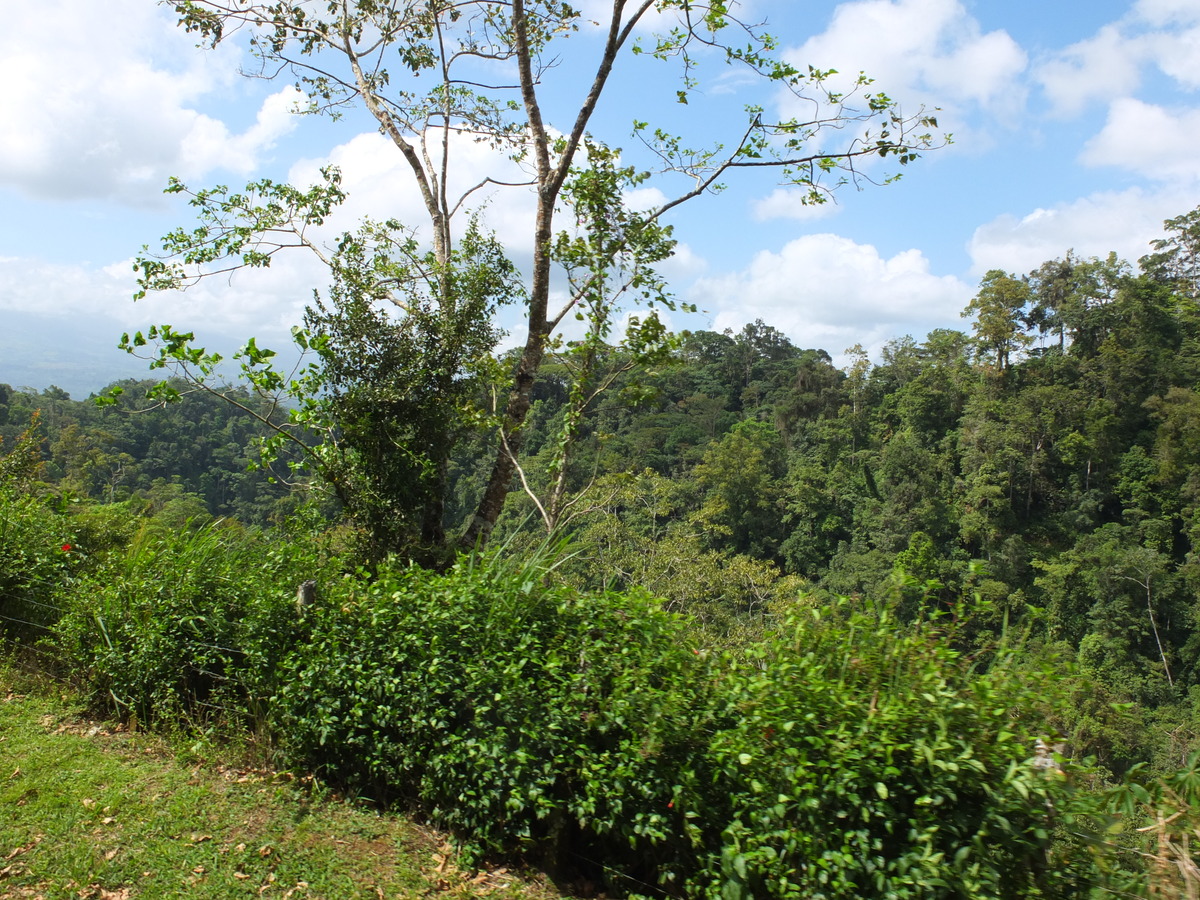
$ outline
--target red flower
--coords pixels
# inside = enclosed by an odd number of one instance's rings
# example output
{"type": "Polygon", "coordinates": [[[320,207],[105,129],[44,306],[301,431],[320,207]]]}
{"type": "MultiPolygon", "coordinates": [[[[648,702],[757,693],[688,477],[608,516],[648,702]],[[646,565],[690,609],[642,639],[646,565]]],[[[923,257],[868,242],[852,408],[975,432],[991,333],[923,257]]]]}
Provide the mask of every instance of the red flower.
{"type": "Polygon", "coordinates": [[[71,544],[67,543],[64,543],[61,548],[63,552],[69,552],[73,549],[71,544]]]}

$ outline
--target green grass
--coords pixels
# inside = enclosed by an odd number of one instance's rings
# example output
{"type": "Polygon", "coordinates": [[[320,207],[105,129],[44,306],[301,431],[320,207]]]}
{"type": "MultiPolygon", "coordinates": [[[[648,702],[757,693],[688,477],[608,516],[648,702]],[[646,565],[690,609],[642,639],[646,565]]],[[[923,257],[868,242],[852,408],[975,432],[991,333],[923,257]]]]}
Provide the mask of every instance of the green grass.
{"type": "Polygon", "coordinates": [[[91,721],[79,714],[70,697],[17,689],[9,672],[0,665],[0,898],[89,898],[111,900],[134,898],[366,898],[445,897],[548,898],[557,895],[544,885],[501,869],[471,873],[458,870],[446,838],[411,822],[319,796],[288,775],[208,764],[185,764],[162,739],[91,721]]]}

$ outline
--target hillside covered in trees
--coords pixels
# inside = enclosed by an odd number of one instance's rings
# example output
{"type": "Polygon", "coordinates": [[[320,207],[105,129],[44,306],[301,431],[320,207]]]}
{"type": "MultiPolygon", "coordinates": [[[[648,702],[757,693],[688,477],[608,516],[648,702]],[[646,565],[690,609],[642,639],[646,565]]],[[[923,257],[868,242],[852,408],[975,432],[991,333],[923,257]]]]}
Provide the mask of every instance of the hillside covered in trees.
{"type": "Polygon", "coordinates": [[[39,474],[65,502],[89,501],[126,504],[133,516],[145,513],[164,515],[180,526],[190,518],[233,517],[247,524],[264,525],[295,507],[288,488],[256,464],[255,441],[267,433],[250,409],[266,419],[271,416],[270,407],[243,391],[229,398],[247,405],[245,410],[212,395],[196,394],[177,404],[150,404],[144,397],[158,382],[123,381],[113,385],[129,392],[112,406],[99,406],[94,398],[74,400],[55,386],[42,391],[21,390],[0,384],[0,449],[12,449],[35,421],[40,453],[45,463],[39,474]]]}

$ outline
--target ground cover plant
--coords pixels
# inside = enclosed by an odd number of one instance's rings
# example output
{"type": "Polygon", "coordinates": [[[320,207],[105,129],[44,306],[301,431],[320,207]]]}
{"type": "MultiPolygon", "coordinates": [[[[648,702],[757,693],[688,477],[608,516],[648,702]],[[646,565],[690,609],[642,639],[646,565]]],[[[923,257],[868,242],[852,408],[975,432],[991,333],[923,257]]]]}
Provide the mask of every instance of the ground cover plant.
{"type": "Polygon", "coordinates": [[[295,898],[421,897],[425,896],[527,898],[555,896],[548,889],[516,878],[503,868],[474,873],[459,869],[443,836],[405,820],[332,800],[291,777],[267,771],[179,758],[161,738],[82,718],[70,698],[26,682],[7,666],[0,674],[0,758],[5,761],[0,796],[0,897],[122,899],[137,897],[225,898],[271,896],[295,898]]]}

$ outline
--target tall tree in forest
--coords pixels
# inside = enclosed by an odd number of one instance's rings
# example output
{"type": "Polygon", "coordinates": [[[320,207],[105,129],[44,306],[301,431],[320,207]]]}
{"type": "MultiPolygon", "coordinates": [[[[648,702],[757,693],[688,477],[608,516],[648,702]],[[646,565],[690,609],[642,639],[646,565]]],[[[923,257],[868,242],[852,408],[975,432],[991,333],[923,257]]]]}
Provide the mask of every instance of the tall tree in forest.
{"type": "Polygon", "coordinates": [[[1151,243],[1155,252],[1141,258],[1139,264],[1143,272],[1149,276],[1167,283],[1180,294],[1193,300],[1200,299],[1200,206],[1190,212],[1165,221],[1164,226],[1168,236],[1151,243]]]}
{"type": "Polygon", "coordinates": [[[1030,290],[1026,282],[1000,270],[990,270],[982,279],[979,291],[962,313],[963,317],[975,316],[974,328],[978,350],[994,362],[997,371],[1003,374],[1009,367],[1011,354],[1029,345],[1032,341],[1024,331],[1024,314],[1030,298],[1030,290]]]}
{"type": "MultiPolygon", "coordinates": [[[[212,46],[239,34],[247,35],[264,77],[293,79],[308,94],[307,112],[339,114],[347,107],[365,108],[402,157],[427,214],[423,223],[389,223],[391,232],[411,236],[412,242],[396,239],[384,275],[361,287],[370,302],[391,302],[400,317],[406,306],[394,296],[397,260],[428,298],[430,310],[453,316],[460,293],[455,289],[456,221],[469,213],[479,188],[518,187],[508,173],[514,160],[528,173],[519,188],[533,194],[535,208],[525,250],[532,260],[522,297],[526,333],[499,419],[496,458],[476,510],[461,538],[468,547],[488,538],[513,481],[535,380],[554,333],[594,293],[589,282],[570,292],[556,310],[550,304],[558,218],[570,174],[588,165],[586,145],[606,146],[593,132],[594,115],[620,60],[636,52],[681,63],[682,79],[669,93],[685,105],[699,85],[696,66],[704,57],[742,68],[805,103],[809,117],[774,119],[766,108],[752,107],[715,142],[701,147],[642,120],[632,122],[633,135],[657,173],[665,201],[651,210],[627,214],[622,227],[608,237],[605,252],[616,257],[672,208],[721,187],[723,179],[737,169],[772,167],[809,202],[821,202],[838,184],[861,181],[861,160],[884,156],[904,165],[931,144],[936,121],[922,111],[910,117],[862,76],[848,92],[829,88],[829,72],[798,69],[777,57],[773,38],[738,18],[728,0],[606,0],[583,12],[560,0],[333,0],[326,4],[245,0],[170,0],[184,26],[212,46]],[[570,101],[561,98],[572,91],[559,84],[553,104],[547,104],[547,75],[563,56],[566,38],[576,40],[573,60],[592,55],[570,101]],[[471,141],[495,148],[500,165],[460,190],[459,146],[471,141]],[[639,42],[652,17],[668,23],[663,34],[639,42]],[[569,111],[559,124],[549,119],[551,108],[569,111]]],[[[331,171],[325,185],[302,191],[262,181],[240,194],[221,190],[192,194],[201,214],[201,228],[168,236],[163,256],[140,259],[143,289],[175,289],[212,270],[265,265],[285,246],[303,246],[324,254],[313,233],[343,196],[331,171]]],[[[441,358],[450,373],[471,360],[441,358]]],[[[189,342],[177,342],[174,358],[187,357],[189,342]]]]}
{"type": "Polygon", "coordinates": [[[1071,250],[1064,258],[1045,262],[1037,269],[1030,273],[1031,307],[1028,316],[1029,323],[1038,328],[1041,333],[1057,331],[1059,353],[1066,353],[1067,334],[1074,330],[1086,309],[1087,299],[1088,267],[1077,258],[1071,250]]]}

